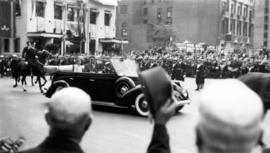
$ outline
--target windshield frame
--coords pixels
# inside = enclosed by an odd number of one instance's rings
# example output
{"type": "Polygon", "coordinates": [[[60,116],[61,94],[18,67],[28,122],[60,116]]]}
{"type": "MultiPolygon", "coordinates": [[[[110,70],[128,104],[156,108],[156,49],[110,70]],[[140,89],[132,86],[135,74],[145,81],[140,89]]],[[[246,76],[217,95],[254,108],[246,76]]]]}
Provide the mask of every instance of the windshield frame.
{"type": "Polygon", "coordinates": [[[117,75],[121,76],[138,77],[138,72],[137,74],[138,69],[138,65],[137,64],[134,60],[130,59],[113,58],[111,60],[110,58],[110,63],[111,63],[114,69],[117,74],[117,75]]]}

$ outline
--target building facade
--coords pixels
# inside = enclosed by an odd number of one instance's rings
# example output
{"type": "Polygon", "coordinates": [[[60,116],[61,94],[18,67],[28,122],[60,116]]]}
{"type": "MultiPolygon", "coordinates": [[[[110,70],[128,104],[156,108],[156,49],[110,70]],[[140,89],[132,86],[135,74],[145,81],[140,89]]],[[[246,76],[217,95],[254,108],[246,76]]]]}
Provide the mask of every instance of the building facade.
{"type": "Polygon", "coordinates": [[[265,48],[269,48],[270,46],[270,36],[269,38],[270,32],[269,27],[270,23],[269,18],[270,14],[270,10],[269,12],[270,5],[269,0],[257,0],[255,4],[255,20],[254,39],[254,48],[258,49],[265,48]]]}
{"type": "MultiPolygon", "coordinates": [[[[122,0],[119,4],[119,9],[118,14],[122,15],[121,12],[123,6],[126,7],[125,4],[131,4],[127,6],[131,8],[125,18],[119,17],[118,24],[118,29],[123,29],[122,24],[126,22],[133,30],[129,31],[129,35],[128,38],[130,42],[131,50],[144,48],[145,50],[149,47],[169,46],[173,43],[179,43],[188,40],[194,44],[201,43],[219,47],[222,50],[232,51],[237,48],[241,50],[253,48],[254,14],[254,0],[136,0],[136,2],[132,0],[122,0]],[[139,31],[145,31],[143,35],[139,34],[139,31]],[[132,34],[137,35],[137,38],[133,37],[132,34]],[[144,43],[140,43],[143,39],[144,43]],[[133,26],[141,28],[134,28],[133,26]]],[[[121,30],[120,30],[116,36],[121,36],[121,30]]]]}
{"type": "Polygon", "coordinates": [[[16,26],[15,38],[14,38],[18,45],[10,45],[8,51],[4,52],[21,52],[27,41],[33,41],[37,42],[37,48],[41,49],[48,44],[52,43],[58,46],[61,53],[71,53],[75,52],[77,53],[94,54],[103,51],[107,44],[103,42],[104,39],[109,40],[115,38],[116,32],[115,22],[117,1],[115,0],[63,0],[12,0],[9,5],[14,5],[16,10],[14,22],[16,26]]]}
{"type": "Polygon", "coordinates": [[[0,53],[7,53],[11,51],[14,52],[18,46],[18,39],[16,39],[16,37],[15,32],[16,34],[15,27],[15,13],[14,15],[15,10],[15,6],[8,0],[0,0],[0,53]]]}

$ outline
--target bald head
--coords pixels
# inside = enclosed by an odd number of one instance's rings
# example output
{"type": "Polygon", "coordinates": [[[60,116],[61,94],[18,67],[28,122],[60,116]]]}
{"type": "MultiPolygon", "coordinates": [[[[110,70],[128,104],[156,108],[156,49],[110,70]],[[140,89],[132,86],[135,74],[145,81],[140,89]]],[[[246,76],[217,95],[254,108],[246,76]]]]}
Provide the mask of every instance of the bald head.
{"type": "Polygon", "coordinates": [[[261,133],[261,121],[263,112],[263,108],[261,100],[257,94],[251,90],[244,84],[240,81],[235,79],[227,79],[225,80],[220,80],[213,83],[208,86],[201,92],[199,100],[200,105],[199,109],[200,117],[197,127],[198,130],[204,143],[207,147],[225,151],[230,152],[238,151],[239,152],[250,150],[252,148],[257,144],[259,137],[261,133]]]}
{"type": "Polygon", "coordinates": [[[48,107],[48,115],[51,121],[52,126],[59,128],[71,128],[85,119],[87,119],[92,116],[91,115],[91,99],[89,95],[79,88],[69,87],[70,88],[65,88],[55,93],[52,97],[48,107]]]}

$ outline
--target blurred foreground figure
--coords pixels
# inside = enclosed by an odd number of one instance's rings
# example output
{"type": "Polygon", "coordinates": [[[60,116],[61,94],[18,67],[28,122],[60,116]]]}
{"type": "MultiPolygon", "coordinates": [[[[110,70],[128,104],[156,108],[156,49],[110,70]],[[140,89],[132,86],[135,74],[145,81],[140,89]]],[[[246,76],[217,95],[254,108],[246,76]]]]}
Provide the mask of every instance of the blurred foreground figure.
{"type": "Polygon", "coordinates": [[[0,138],[0,153],[17,153],[19,148],[24,144],[25,139],[24,137],[20,137],[15,141],[14,142],[11,138],[7,137],[2,137],[4,138],[0,138]]]}
{"type": "MultiPolygon", "coordinates": [[[[262,134],[262,125],[263,108],[261,100],[259,96],[240,81],[235,79],[228,79],[226,80],[215,81],[213,84],[209,84],[200,94],[199,99],[199,119],[196,128],[196,143],[199,153],[249,153],[259,144],[262,134]]],[[[147,151],[149,153],[170,153],[169,138],[165,124],[172,117],[177,106],[175,103],[168,100],[166,104],[159,109],[154,119],[155,122],[153,136],[147,151]]]]}
{"type": "Polygon", "coordinates": [[[29,150],[23,151],[23,153],[84,153],[79,145],[83,136],[88,129],[91,123],[92,119],[91,100],[88,94],[80,89],[71,87],[69,88],[65,88],[57,92],[52,96],[51,101],[48,105],[48,111],[45,115],[46,120],[50,128],[49,136],[38,146],[29,150]]]}
{"type": "Polygon", "coordinates": [[[266,73],[252,72],[251,72],[247,74],[239,77],[238,79],[242,81],[243,82],[255,92],[260,96],[263,102],[264,110],[265,115],[268,109],[270,109],[270,75],[266,73]]]}

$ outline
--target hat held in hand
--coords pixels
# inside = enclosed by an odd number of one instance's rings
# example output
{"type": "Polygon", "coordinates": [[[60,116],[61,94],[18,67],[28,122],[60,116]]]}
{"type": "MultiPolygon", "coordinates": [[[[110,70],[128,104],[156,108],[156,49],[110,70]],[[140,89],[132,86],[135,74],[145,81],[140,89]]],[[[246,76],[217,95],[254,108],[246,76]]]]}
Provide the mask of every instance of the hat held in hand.
{"type": "Polygon", "coordinates": [[[144,72],[139,73],[139,79],[142,86],[142,90],[144,94],[149,105],[149,109],[152,115],[155,116],[156,111],[162,106],[163,106],[167,99],[172,97],[172,86],[170,77],[164,69],[160,67],[156,67],[151,69],[143,71],[144,72]]]}

